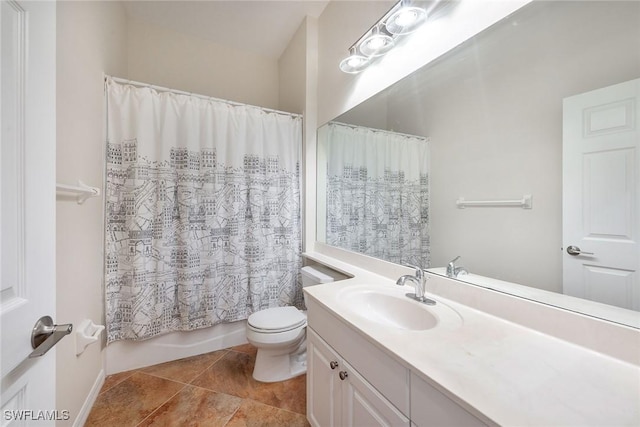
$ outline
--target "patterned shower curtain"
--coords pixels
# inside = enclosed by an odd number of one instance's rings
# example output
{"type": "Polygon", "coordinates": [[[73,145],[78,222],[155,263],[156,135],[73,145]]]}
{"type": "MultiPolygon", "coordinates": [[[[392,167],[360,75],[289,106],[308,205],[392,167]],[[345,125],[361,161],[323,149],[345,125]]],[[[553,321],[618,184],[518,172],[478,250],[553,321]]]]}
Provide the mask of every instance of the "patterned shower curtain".
{"type": "Polygon", "coordinates": [[[332,122],[321,129],[327,134],[318,137],[326,142],[327,176],[326,203],[327,207],[326,230],[326,243],[332,245],[396,263],[416,265],[426,269],[430,264],[429,219],[429,144],[426,138],[363,127],[359,127],[332,122]]]}
{"type": "Polygon", "coordinates": [[[244,105],[235,105],[216,100],[118,83],[109,78],[106,83],[108,112],[108,127],[106,181],[106,217],[105,268],[107,332],[108,342],[125,339],[142,340],[172,331],[186,331],[244,319],[256,310],[283,305],[302,305],[302,294],[298,281],[301,259],[300,163],[302,144],[302,118],[244,105]]]}

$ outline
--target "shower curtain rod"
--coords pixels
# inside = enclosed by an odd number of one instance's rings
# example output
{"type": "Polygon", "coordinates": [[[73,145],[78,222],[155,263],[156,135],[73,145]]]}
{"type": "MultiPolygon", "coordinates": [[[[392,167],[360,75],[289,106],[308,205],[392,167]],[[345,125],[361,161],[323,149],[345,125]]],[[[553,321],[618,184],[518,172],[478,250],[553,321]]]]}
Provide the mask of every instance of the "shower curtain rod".
{"type": "Polygon", "coordinates": [[[331,121],[327,124],[333,124],[350,128],[355,129],[366,129],[374,132],[391,134],[411,138],[424,139],[422,140],[428,141],[429,137],[420,136],[397,132],[382,129],[378,129],[364,126],[353,125],[335,121],[331,121]]]}
{"type": "Polygon", "coordinates": [[[219,102],[234,106],[248,106],[257,108],[268,113],[278,114],[302,119],[303,115],[268,108],[246,104],[236,102],[198,94],[178,90],[159,86],[147,83],[111,76],[105,74],[105,80],[110,79],[118,83],[131,85],[141,87],[151,88],[159,92],[168,92],[176,94],[191,96],[206,100],[219,102]]]}

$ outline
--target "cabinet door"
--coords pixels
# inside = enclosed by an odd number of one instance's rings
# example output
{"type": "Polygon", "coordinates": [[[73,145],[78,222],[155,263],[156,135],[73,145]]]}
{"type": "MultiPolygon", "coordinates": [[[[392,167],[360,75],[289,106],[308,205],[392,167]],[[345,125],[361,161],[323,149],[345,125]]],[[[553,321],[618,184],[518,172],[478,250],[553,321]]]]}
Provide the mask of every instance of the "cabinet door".
{"type": "Polygon", "coordinates": [[[351,427],[398,426],[409,426],[409,419],[405,416],[361,376],[347,363],[343,361],[343,366],[340,367],[339,378],[345,378],[342,380],[343,402],[342,413],[343,411],[342,425],[351,427]]]}
{"type": "Polygon", "coordinates": [[[340,425],[342,391],[338,373],[341,368],[341,359],[311,328],[307,328],[307,417],[311,425],[315,427],[336,427],[340,425]]]}
{"type": "Polygon", "coordinates": [[[456,403],[420,378],[412,373],[411,378],[411,420],[416,426],[423,427],[435,426],[440,427],[480,427],[487,426],[483,422],[468,412],[456,403]]]}

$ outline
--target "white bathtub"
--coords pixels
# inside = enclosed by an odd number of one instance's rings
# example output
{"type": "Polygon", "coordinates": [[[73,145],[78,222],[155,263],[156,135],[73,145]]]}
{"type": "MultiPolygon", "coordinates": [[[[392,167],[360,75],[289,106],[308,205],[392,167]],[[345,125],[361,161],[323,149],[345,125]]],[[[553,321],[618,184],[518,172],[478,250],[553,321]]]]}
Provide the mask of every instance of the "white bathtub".
{"type": "Polygon", "coordinates": [[[214,351],[246,343],[246,320],[225,324],[220,324],[213,327],[187,332],[174,332],[144,341],[118,341],[106,346],[106,376],[116,373],[134,369],[214,351]]]}

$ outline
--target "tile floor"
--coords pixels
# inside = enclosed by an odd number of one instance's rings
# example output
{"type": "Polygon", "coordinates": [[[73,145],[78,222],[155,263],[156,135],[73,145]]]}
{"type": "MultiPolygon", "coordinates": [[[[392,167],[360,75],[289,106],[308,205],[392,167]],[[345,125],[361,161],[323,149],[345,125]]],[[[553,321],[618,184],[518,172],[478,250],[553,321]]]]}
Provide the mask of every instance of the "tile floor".
{"type": "Polygon", "coordinates": [[[255,347],[248,344],[232,348],[108,376],[84,427],[120,426],[221,426],[232,427],[255,426],[309,426],[306,417],[306,375],[278,383],[261,383],[254,380],[252,374],[256,352],[255,347]]]}

